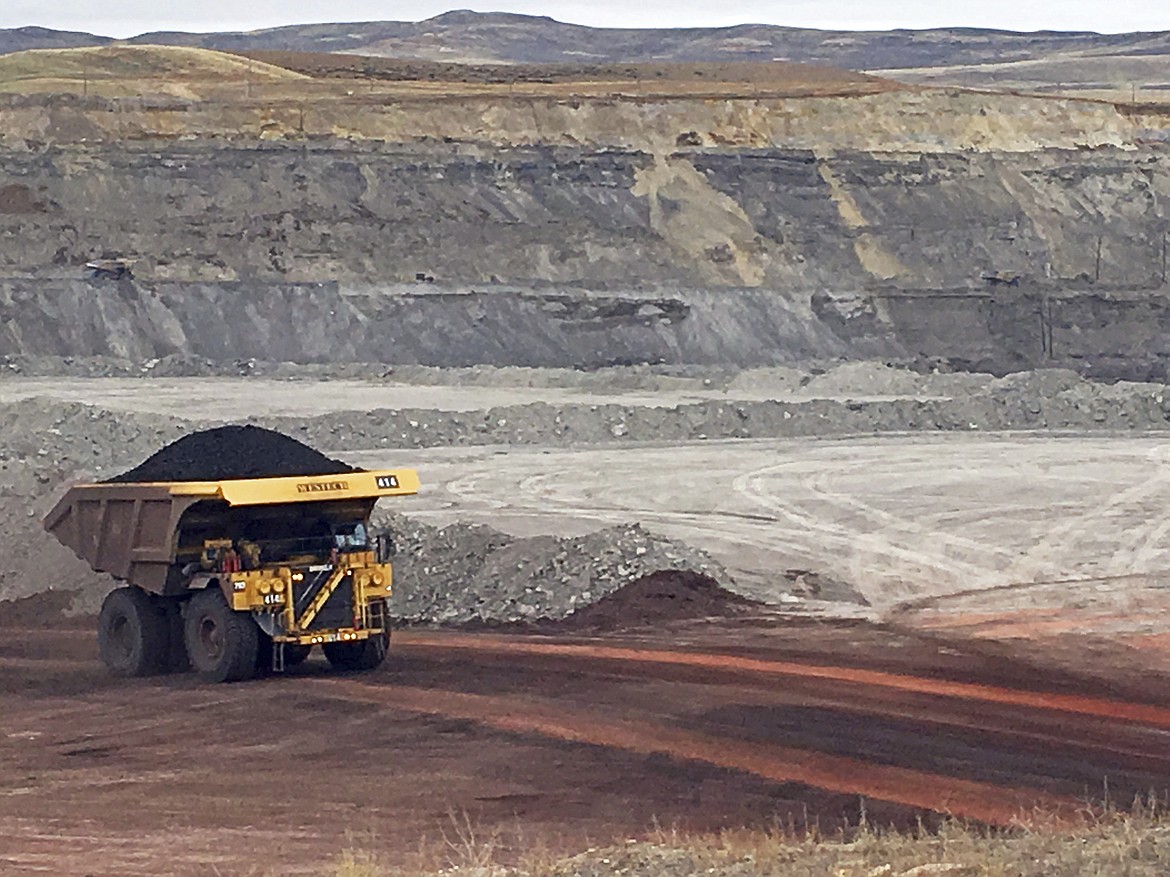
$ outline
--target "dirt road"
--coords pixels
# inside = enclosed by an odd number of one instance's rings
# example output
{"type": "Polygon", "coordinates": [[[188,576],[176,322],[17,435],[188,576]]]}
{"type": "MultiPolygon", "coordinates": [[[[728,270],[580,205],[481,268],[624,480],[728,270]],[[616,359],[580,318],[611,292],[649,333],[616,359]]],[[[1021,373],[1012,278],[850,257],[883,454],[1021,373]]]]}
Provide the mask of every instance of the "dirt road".
{"type": "Polygon", "coordinates": [[[1039,811],[1069,819],[1081,799],[1099,799],[1107,783],[1115,800],[1170,785],[1170,761],[1161,744],[1170,722],[1166,709],[1075,692],[1078,680],[1052,678],[1043,690],[1021,686],[1025,669],[871,626],[740,619],[598,638],[409,632],[399,635],[392,666],[369,676],[336,677],[314,660],[292,677],[231,686],[203,686],[186,676],[132,681],[111,680],[97,662],[89,630],[5,630],[0,650],[0,868],[5,874],[126,875],[239,873],[258,864],[288,873],[316,873],[346,846],[371,850],[390,862],[445,862],[466,839],[469,823],[480,841],[494,838],[504,859],[540,845],[563,851],[644,835],[655,823],[693,831],[815,820],[824,828],[857,820],[863,805],[870,820],[905,825],[931,810],[1005,824],[1039,811]]]}

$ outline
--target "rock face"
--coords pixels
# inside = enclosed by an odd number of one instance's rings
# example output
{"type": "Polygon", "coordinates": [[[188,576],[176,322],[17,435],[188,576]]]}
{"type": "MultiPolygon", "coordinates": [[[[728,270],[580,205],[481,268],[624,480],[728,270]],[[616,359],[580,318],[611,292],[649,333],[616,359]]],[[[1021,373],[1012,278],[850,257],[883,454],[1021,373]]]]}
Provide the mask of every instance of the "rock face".
{"type": "Polygon", "coordinates": [[[1023,367],[1065,365],[1102,378],[1164,379],[1168,353],[1166,279],[1170,162],[1156,149],[977,153],[821,153],[797,149],[687,148],[660,155],[637,150],[370,144],[225,144],[195,142],[68,146],[4,151],[0,184],[0,355],[109,356],[146,360],[169,356],[279,361],[586,366],[646,362],[724,363],[743,366],[842,358],[888,358],[1002,373],[1023,367]],[[139,258],[133,280],[87,279],[81,262],[112,253],[139,258]]]}
{"type": "Polygon", "coordinates": [[[1124,107],[1100,101],[901,87],[892,82],[873,93],[874,85],[844,87],[822,96],[810,96],[800,87],[771,96],[742,95],[742,83],[717,84],[712,94],[661,94],[642,82],[615,93],[598,92],[597,84],[560,96],[536,93],[513,96],[502,87],[484,96],[459,94],[421,98],[410,92],[368,95],[355,94],[305,103],[298,83],[257,87],[271,92],[269,99],[234,102],[171,95],[158,91],[135,97],[112,98],[77,94],[0,96],[0,143],[19,148],[46,143],[151,142],[181,140],[196,146],[200,138],[243,143],[292,141],[304,153],[364,144],[460,144],[474,148],[577,148],[667,155],[679,148],[816,150],[821,156],[850,151],[927,153],[1054,150],[1109,146],[1127,148],[1168,139],[1166,112],[1158,106],[1124,107]]]}
{"type": "MultiPolygon", "coordinates": [[[[644,152],[561,148],[504,148],[473,152],[457,147],[218,145],[207,143],[3,151],[0,197],[0,272],[9,277],[78,277],[81,263],[113,250],[141,259],[134,272],[144,281],[341,282],[379,286],[424,275],[444,283],[581,284],[596,288],[733,287],[843,291],[879,287],[907,290],[993,289],[1008,284],[1060,291],[1078,287],[1150,289],[1163,284],[1170,164],[1160,150],[968,154],[844,154],[825,157],[798,149],[696,149],[655,156],[644,152]]],[[[244,287],[243,308],[256,304],[244,287]]]]}
{"type": "Polygon", "coordinates": [[[109,357],[111,373],[149,371],[161,359],[157,374],[222,373],[224,363],[235,373],[250,374],[255,363],[368,364],[354,374],[379,373],[382,364],[457,367],[478,365],[594,368],[645,363],[725,365],[732,367],[787,365],[859,358],[898,361],[915,367],[1004,373],[1029,368],[1068,367],[1094,378],[1165,381],[1170,371],[1170,309],[1162,291],[1005,289],[908,292],[878,289],[839,292],[754,289],[589,292],[570,287],[530,290],[486,285],[439,290],[427,285],[356,289],[338,284],[85,282],[0,281],[0,355],[27,375],[59,371],[61,357],[109,357]]]}

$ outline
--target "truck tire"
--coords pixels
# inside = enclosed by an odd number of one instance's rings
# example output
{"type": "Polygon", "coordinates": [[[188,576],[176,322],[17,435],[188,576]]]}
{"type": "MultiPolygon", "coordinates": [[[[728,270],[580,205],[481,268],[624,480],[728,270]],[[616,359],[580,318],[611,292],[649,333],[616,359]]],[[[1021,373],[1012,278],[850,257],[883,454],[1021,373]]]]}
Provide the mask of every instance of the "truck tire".
{"type": "Polygon", "coordinates": [[[372,636],[363,641],[327,643],[321,646],[326,658],[334,669],[344,671],[368,671],[379,667],[386,658],[390,637],[389,630],[379,635],[372,636]]]}
{"type": "Polygon", "coordinates": [[[191,664],[198,675],[206,681],[221,682],[241,681],[252,678],[256,673],[260,631],[250,615],[232,610],[219,588],[212,586],[196,593],[188,602],[184,624],[184,637],[191,664]]]}
{"type": "Polygon", "coordinates": [[[98,642],[101,659],[115,675],[126,677],[153,675],[166,671],[168,660],[168,638],[165,613],[146,592],[135,586],[128,586],[111,591],[103,601],[98,620],[98,642]]]}

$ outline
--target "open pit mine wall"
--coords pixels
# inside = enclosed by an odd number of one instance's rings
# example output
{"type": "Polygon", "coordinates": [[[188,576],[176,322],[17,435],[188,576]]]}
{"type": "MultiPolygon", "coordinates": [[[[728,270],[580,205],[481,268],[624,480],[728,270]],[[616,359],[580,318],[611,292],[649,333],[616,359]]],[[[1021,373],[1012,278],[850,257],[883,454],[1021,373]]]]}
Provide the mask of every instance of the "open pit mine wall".
{"type": "Polygon", "coordinates": [[[1002,374],[1034,367],[1068,367],[1094,378],[1166,381],[1170,376],[1170,302],[1160,296],[1134,296],[1130,290],[1053,294],[1033,291],[916,293],[882,290],[835,293],[740,289],[599,292],[553,287],[539,290],[484,286],[440,290],[425,286],[353,286],[336,283],[84,281],[80,280],[0,281],[0,356],[104,356],[139,362],[167,357],[199,357],[227,363],[249,360],[310,363],[356,362],[461,367],[475,364],[587,368],[644,363],[678,363],[749,366],[863,359],[1002,374]]]}
{"type": "Polygon", "coordinates": [[[0,147],[0,355],[112,355],[148,359],[171,354],[316,362],[329,360],[559,366],[655,361],[749,365],[850,357],[932,360],[999,372],[1035,365],[1068,365],[1098,377],[1165,378],[1170,355],[1167,257],[1170,156],[1163,147],[977,152],[888,152],[683,145],[658,153],[643,149],[352,142],[225,142],[190,140],[79,144],[10,143],[0,147]],[[137,257],[134,280],[87,279],[82,264],[102,254],[137,257]]]}

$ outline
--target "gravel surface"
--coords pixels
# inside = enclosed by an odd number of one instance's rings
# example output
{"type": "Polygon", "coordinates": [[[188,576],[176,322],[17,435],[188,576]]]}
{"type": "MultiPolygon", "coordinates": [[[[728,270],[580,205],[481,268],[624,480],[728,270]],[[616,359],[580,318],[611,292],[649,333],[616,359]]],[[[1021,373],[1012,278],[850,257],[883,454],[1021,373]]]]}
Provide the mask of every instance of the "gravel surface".
{"type": "MultiPolygon", "coordinates": [[[[1029,430],[1157,430],[1170,428],[1170,390],[1163,384],[1122,382],[1109,384],[1087,381],[1071,371],[1057,369],[1018,373],[1001,378],[974,374],[921,375],[878,364],[845,364],[818,376],[770,368],[708,377],[660,374],[640,368],[614,372],[615,386],[642,391],[688,384],[726,390],[726,397],[665,406],[639,404],[533,403],[459,412],[429,408],[381,408],[364,411],[342,411],[310,417],[265,417],[255,422],[340,457],[357,450],[501,444],[567,446],[614,441],[672,442],[720,438],[774,438],[916,431],[1029,430]]],[[[115,412],[77,402],[31,398],[0,405],[6,433],[0,439],[0,476],[10,465],[35,462],[106,478],[195,429],[221,425],[159,414],[115,412]]],[[[451,385],[572,386],[573,375],[560,371],[545,375],[536,370],[488,369],[449,374],[451,385]]],[[[329,383],[304,383],[302,392],[329,395],[329,383]]],[[[436,370],[420,370],[414,377],[424,386],[437,382],[436,370]]],[[[588,375],[577,375],[583,387],[596,379],[588,375]]],[[[143,379],[142,392],[150,393],[150,379],[143,379]]]]}
{"type": "Polygon", "coordinates": [[[564,618],[625,586],[664,570],[693,571],[726,585],[734,585],[724,569],[704,553],[682,543],[649,533],[638,524],[610,527],[583,536],[568,538],[549,536],[517,538],[483,525],[455,524],[439,529],[398,514],[377,512],[374,529],[392,532],[399,550],[395,563],[395,593],[390,605],[394,616],[405,622],[455,624],[475,622],[509,622],[564,618]]]}

